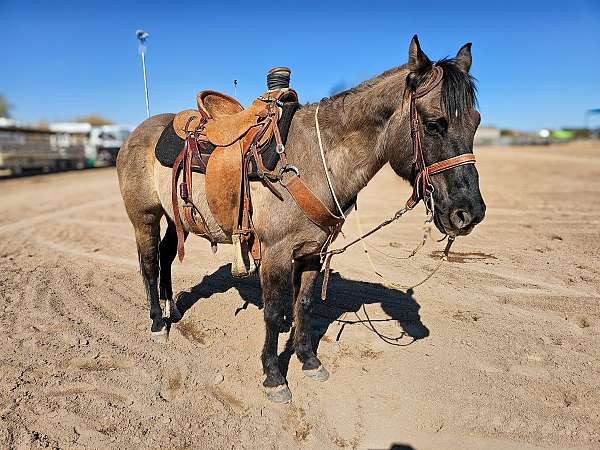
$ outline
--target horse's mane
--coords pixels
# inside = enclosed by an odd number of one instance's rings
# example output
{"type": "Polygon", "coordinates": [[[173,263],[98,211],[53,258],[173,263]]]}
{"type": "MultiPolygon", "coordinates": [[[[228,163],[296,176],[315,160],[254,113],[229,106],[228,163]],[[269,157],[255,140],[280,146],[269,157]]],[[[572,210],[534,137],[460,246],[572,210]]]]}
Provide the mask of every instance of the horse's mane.
{"type": "Polygon", "coordinates": [[[441,99],[442,106],[449,120],[459,119],[459,122],[466,112],[470,111],[477,106],[477,96],[476,79],[468,73],[466,73],[459,68],[454,58],[444,58],[428,66],[423,70],[410,76],[407,82],[407,88],[414,91],[420,86],[426,83],[430,78],[431,71],[434,64],[442,68],[443,72],[441,99]]]}
{"type": "MultiPolygon", "coordinates": [[[[443,76],[441,94],[441,103],[449,121],[456,120],[460,122],[465,114],[477,106],[477,96],[476,79],[469,74],[460,69],[455,58],[445,58],[429,64],[419,71],[410,73],[406,81],[406,89],[414,91],[421,86],[426,84],[431,78],[433,63],[443,69],[443,76]]],[[[378,84],[383,80],[396,76],[402,71],[408,69],[408,64],[390,69],[368,80],[364,81],[356,86],[338,93],[328,98],[324,98],[320,102],[331,102],[340,101],[343,106],[347,98],[351,98],[353,94],[359,94],[378,84]]],[[[315,104],[307,104],[306,106],[315,104]]]]}

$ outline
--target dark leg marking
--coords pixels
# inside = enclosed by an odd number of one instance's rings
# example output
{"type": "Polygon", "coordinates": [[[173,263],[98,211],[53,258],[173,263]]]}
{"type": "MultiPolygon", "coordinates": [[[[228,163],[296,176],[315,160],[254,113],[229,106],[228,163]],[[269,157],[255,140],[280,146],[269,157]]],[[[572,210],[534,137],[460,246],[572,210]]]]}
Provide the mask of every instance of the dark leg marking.
{"type": "Polygon", "coordinates": [[[264,316],[266,332],[262,356],[263,371],[266,377],[263,383],[269,400],[279,403],[288,403],[291,399],[291,393],[280,370],[277,352],[280,327],[284,314],[284,301],[288,292],[291,267],[291,255],[282,257],[282,253],[271,252],[266,251],[260,269],[260,273],[264,310],[264,316]]]}
{"type": "MultiPolygon", "coordinates": [[[[173,300],[172,281],[172,275],[171,268],[177,253],[177,238],[175,226],[171,220],[167,219],[168,226],[165,234],[160,243],[159,249],[160,267],[160,280],[159,285],[160,299],[167,301],[170,305],[170,321],[174,323],[178,322],[182,317],[173,300]]],[[[186,232],[185,237],[188,237],[186,232]]]]}
{"type": "Polygon", "coordinates": [[[294,312],[295,326],[294,341],[297,358],[302,362],[302,368],[305,375],[310,378],[319,381],[325,381],[329,378],[329,374],[327,370],[321,363],[315,354],[312,342],[311,314],[314,298],[314,289],[321,265],[318,256],[299,259],[295,259],[293,276],[294,294],[294,312]]]}
{"type": "Polygon", "coordinates": [[[154,224],[147,224],[137,225],[135,229],[136,240],[141,274],[143,279],[147,297],[150,308],[150,317],[152,321],[151,330],[153,334],[153,340],[161,343],[166,342],[168,335],[167,327],[163,317],[159,301],[158,285],[159,265],[159,258],[158,251],[160,232],[160,228],[158,223],[154,224]]]}

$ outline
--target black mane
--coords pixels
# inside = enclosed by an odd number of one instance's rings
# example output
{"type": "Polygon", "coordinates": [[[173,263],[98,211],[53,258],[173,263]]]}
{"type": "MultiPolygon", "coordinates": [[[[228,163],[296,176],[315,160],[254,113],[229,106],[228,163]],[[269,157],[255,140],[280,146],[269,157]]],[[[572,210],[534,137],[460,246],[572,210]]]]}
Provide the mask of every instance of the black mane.
{"type": "MultiPolygon", "coordinates": [[[[476,79],[469,74],[462,71],[458,66],[454,58],[444,58],[434,63],[443,69],[443,74],[441,98],[442,105],[449,121],[457,119],[460,121],[464,114],[477,106],[477,96],[476,79]]],[[[433,63],[420,73],[411,73],[407,80],[407,87],[413,91],[425,84],[430,80],[430,75],[433,63]]]]}
{"type": "MultiPolygon", "coordinates": [[[[448,120],[461,122],[466,113],[477,107],[477,96],[476,79],[469,74],[460,69],[455,58],[444,58],[434,63],[430,62],[418,72],[410,72],[406,79],[406,90],[404,94],[405,100],[407,91],[414,91],[428,83],[431,79],[433,63],[443,69],[441,96],[442,107],[448,120]]],[[[374,78],[364,81],[358,85],[321,100],[323,102],[341,100],[343,106],[347,97],[364,91],[389,77],[393,77],[401,71],[408,69],[408,64],[387,70],[374,78]]]]}

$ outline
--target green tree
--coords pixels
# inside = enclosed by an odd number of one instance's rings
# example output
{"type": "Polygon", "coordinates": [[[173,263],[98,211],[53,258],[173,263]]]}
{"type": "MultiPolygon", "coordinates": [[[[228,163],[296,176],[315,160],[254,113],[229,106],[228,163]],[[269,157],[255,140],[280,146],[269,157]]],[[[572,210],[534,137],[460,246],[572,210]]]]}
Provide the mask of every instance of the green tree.
{"type": "Polygon", "coordinates": [[[10,117],[10,111],[12,108],[12,106],[4,96],[0,94],[0,117],[2,117],[6,118],[10,117]]]}

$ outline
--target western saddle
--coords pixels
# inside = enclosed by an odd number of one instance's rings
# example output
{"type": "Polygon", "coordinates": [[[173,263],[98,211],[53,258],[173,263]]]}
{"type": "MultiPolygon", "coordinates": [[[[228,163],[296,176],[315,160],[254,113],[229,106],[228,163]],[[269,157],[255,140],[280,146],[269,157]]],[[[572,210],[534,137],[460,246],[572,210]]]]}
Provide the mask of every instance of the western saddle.
{"type": "Polygon", "coordinates": [[[216,252],[216,244],[199,209],[195,206],[192,197],[192,171],[205,172],[205,194],[211,213],[224,232],[231,236],[235,251],[231,274],[237,277],[247,276],[254,272],[261,257],[260,242],[253,227],[249,174],[253,162],[259,179],[280,200],[284,199],[276,185],[284,187],[311,221],[329,231],[331,238],[338,232],[344,220],[335,215],[322,203],[300,178],[298,169],[287,162],[284,143],[278,125],[282,112],[282,106],[287,102],[298,102],[297,92],[289,88],[289,68],[275,68],[268,72],[267,81],[269,90],[259,97],[246,109],[234,98],[215,91],[201,91],[197,96],[198,109],[188,109],[177,114],[172,122],[175,133],[184,140],[184,146],[175,161],[172,171],[172,202],[178,241],[178,256],[181,261],[184,256],[184,234],[182,220],[186,222],[190,231],[208,239],[216,252]],[[279,162],[274,170],[266,169],[261,155],[274,138],[279,162]],[[179,213],[178,198],[183,199],[183,219],[179,213]],[[178,191],[179,171],[182,175],[178,191]]]}

